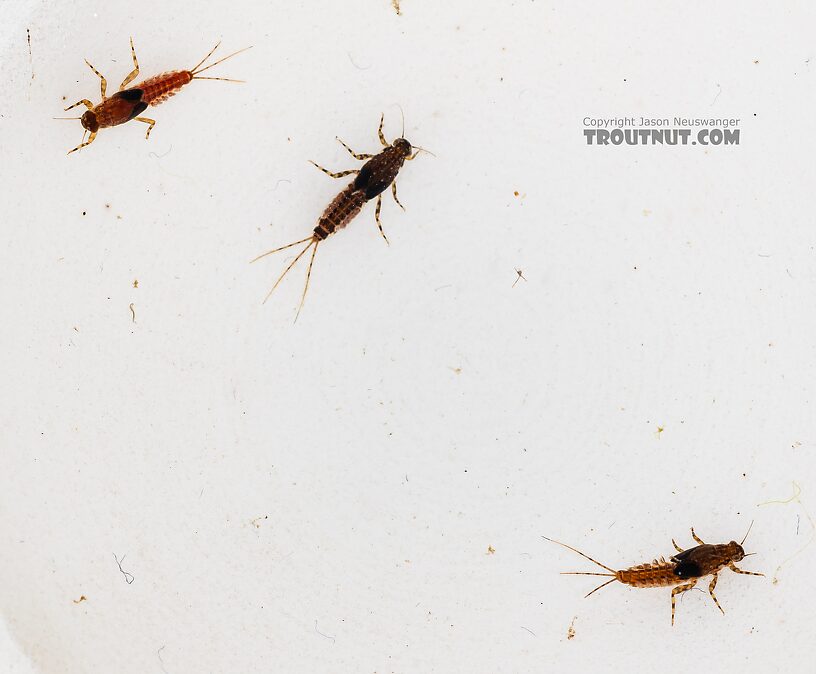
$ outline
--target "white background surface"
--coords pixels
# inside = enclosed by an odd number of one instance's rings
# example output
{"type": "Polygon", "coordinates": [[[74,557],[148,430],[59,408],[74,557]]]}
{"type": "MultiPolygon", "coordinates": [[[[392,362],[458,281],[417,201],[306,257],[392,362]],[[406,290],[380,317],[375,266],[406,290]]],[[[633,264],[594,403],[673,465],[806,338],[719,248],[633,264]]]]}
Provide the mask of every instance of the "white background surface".
{"type": "Polygon", "coordinates": [[[814,11],[801,3],[666,3],[484,2],[403,0],[401,17],[383,0],[199,3],[6,2],[2,6],[2,270],[3,344],[0,608],[9,632],[0,647],[7,671],[45,673],[687,671],[707,662],[721,672],[813,671],[813,546],[788,562],[813,536],[806,507],[816,512],[814,316],[814,11]],[[398,181],[405,214],[385,195],[382,217],[390,248],[375,229],[372,205],[319,251],[304,312],[292,325],[306,267],[298,267],[265,306],[260,301],[287,262],[286,253],[248,265],[259,252],[306,236],[341,186],[307,164],[310,158],[336,171],[357,165],[333,139],[337,134],[359,152],[377,151],[376,126],[382,110],[389,140],[400,132],[400,105],[408,139],[435,152],[405,166],[398,181]],[[224,53],[252,44],[255,48],[210,72],[248,83],[196,82],[149,114],[158,122],[148,142],[139,123],[103,130],[90,148],[66,157],[82,136],[79,122],[51,121],[65,105],[100,91],[86,57],[117,87],[129,70],[129,36],[133,35],[143,75],[192,66],[221,37],[224,53]],[[610,587],[584,601],[594,579],[558,575],[559,571],[597,569],[539,536],[563,539],[616,569],[672,553],[671,538],[688,547],[690,525],[710,543],[740,539],[753,519],[743,568],[767,572],[765,579],[722,572],[717,590],[725,617],[703,591],[686,594],[670,627],[669,591],[610,587]],[[739,116],[742,134],[739,147],[586,147],[581,133],[583,116],[739,116]],[[793,479],[802,486],[801,503],[756,505],[791,497],[793,479]],[[118,556],[135,581],[127,585],[113,557],[118,556]]]}

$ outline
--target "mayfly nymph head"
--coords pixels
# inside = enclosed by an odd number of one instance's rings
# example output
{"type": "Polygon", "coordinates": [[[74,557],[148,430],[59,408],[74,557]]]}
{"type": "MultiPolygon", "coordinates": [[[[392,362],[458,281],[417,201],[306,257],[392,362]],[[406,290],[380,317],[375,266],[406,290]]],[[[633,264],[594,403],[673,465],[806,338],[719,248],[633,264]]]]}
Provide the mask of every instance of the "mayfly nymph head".
{"type": "Polygon", "coordinates": [[[87,110],[81,117],[81,123],[84,128],[92,133],[97,132],[99,128],[99,124],[95,113],[91,110],[87,110]]]}
{"type": "Polygon", "coordinates": [[[410,156],[412,152],[412,146],[410,142],[403,138],[398,138],[393,142],[393,146],[398,150],[400,154],[406,157],[410,156]]]}
{"type": "Polygon", "coordinates": [[[746,555],[742,546],[742,545],[734,541],[728,542],[728,553],[733,561],[736,562],[741,561],[746,555]]]}

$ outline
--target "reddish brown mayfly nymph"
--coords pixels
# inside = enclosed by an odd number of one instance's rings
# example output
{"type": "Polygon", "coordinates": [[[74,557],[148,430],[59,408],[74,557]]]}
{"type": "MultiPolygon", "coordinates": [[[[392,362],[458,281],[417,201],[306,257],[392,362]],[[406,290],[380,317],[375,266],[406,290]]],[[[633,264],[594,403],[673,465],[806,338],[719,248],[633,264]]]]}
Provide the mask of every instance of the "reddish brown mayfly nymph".
{"type": "Polygon", "coordinates": [[[175,94],[185,85],[194,80],[217,80],[235,82],[243,81],[218,77],[201,77],[201,73],[252,47],[247,47],[222,58],[207,66],[201,67],[219,46],[220,42],[192,69],[166,72],[147,79],[131,88],[125,89],[139,75],[139,67],[131,37],[130,43],[134,68],[126,77],[115,94],[106,97],[107,81],[86,59],[86,63],[101,80],[101,102],[95,106],[88,99],[83,99],[65,109],[69,110],[80,105],[86,106],[87,110],[80,118],[57,118],[61,119],[79,119],[85,130],[82,143],[68,152],[69,154],[91,144],[96,137],[99,129],[120,125],[132,120],[139,121],[148,125],[146,136],[147,140],[155,123],[153,119],[139,116],[149,105],[156,106],[175,94]],[[86,143],[85,138],[86,132],[91,132],[86,143]]]}
{"type": "Polygon", "coordinates": [[[742,545],[747,537],[748,532],[740,543],[733,541],[726,544],[705,544],[691,528],[691,536],[699,545],[683,551],[672,538],[672,543],[678,553],[667,561],[662,557],[651,562],[634,566],[621,570],[615,570],[599,562],[573,547],[543,536],[543,538],[575,552],[611,573],[583,572],[561,572],[565,575],[579,575],[608,576],[612,579],[605,582],[588,593],[587,597],[609,584],[616,581],[638,588],[663,587],[673,587],[671,595],[671,623],[674,624],[676,595],[692,589],[701,578],[709,575],[713,576],[709,586],[709,592],[718,609],[725,613],[714,593],[718,578],[718,573],[726,567],[738,574],[764,576],[764,574],[741,570],[735,564],[752,553],[745,553],[742,545]]]}
{"type": "Polygon", "coordinates": [[[313,162],[310,162],[320,170],[333,178],[340,178],[350,175],[356,175],[355,179],[332,200],[319,219],[311,235],[305,238],[263,253],[252,260],[254,262],[272,254],[303,243],[307,244],[281,274],[264,299],[268,299],[286,275],[305,253],[312,248],[304,289],[295,319],[296,321],[303,306],[308,288],[315,255],[319,244],[331,235],[347,226],[359,213],[365,204],[376,197],[375,220],[382,236],[388,244],[380,220],[382,194],[390,185],[393,198],[398,205],[405,210],[397,197],[396,177],[404,162],[412,160],[422,151],[430,153],[422,148],[412,146],[403,136],[389,144],[382,133],[384,115],[382,115],[378,131],[379,140],[385,148],[376,155],[356,153],[341,140],[337,139],[355,159],[366,160],[361,168],[334,173],[313,162]]]}

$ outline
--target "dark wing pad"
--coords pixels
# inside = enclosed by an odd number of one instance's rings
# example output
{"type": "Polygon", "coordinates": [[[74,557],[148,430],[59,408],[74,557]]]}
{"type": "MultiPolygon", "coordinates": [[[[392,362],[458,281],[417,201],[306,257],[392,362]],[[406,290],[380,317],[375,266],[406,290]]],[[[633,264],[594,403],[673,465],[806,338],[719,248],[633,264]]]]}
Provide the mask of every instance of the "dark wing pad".
{"type": "Polygon", "coordinates": [[[673,571],[674,575],[680,578],[691,578],[700,577],[703,575],[703,571],[700,565],[696,562],[689,560],[683,560],[678,562],[673,571]]]}

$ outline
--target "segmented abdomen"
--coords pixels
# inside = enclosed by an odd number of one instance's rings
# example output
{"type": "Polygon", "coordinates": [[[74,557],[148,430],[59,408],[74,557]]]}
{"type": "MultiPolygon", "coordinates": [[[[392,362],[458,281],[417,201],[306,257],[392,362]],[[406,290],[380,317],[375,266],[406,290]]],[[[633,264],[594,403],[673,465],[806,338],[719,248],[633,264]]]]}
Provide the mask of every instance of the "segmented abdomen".
{"type": "Polygon", "coordinates": [[[367,200],[364,192],[354,187],[353,183],[337,195],[324,212],[314,230],[314,234],[319,240],[323,240],[336,231],[347,226],[352,219],[358,214],[367,200]]]}
{"type": "Polygon", "coordinates": [[[192,80],[193,76],[190,71],[183,70],[163,73],[150,78],[136,86],[143,91],[142,101],[150,105],[154,106],[158,105],[173,95],[183,86],[187,84],[192,80]]]}
{"type": "Polygon", "coordinates": [[[676,564],[672,562],[668,562],[661,558],[650,563],[642,564],[617,572],[617,577],[620,582],[639,588],[669,586],[681,583],[684,579],[675,575],[674,571],[676,564]]]}

